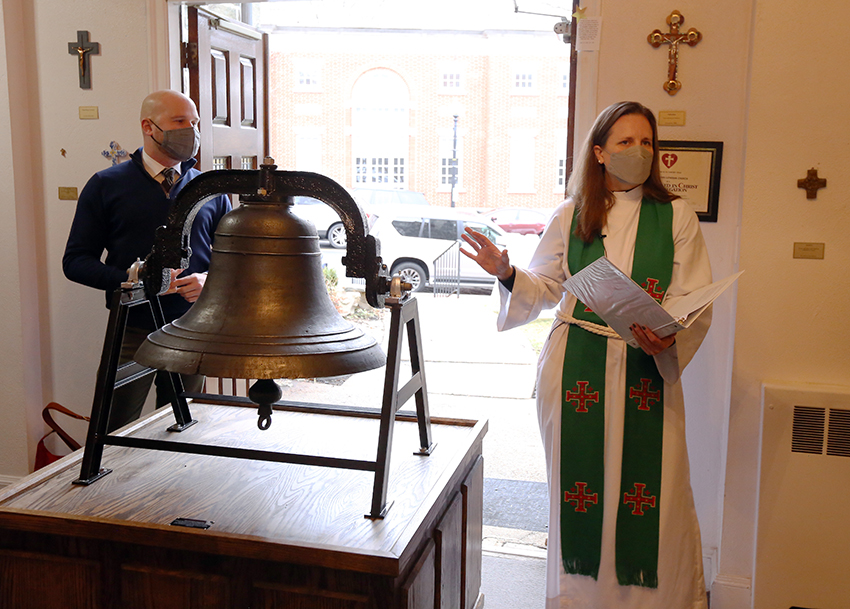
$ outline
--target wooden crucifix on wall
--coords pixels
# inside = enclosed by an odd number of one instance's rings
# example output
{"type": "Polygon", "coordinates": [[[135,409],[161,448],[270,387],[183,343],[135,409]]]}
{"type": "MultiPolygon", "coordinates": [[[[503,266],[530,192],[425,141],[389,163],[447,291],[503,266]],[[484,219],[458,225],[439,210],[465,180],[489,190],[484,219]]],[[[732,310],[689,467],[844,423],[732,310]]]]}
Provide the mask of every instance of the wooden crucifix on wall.
{"type": "Polygon", "coordinates": [[[89,41],[89,31],[77,31],[77,42],[68,42],[68,53],[78,57],[79,83],[80,88],[85,89],[91,89],[91,71],[90,56],[99,54],[99,43],[89,41]]]}
{"type": "Polygon", "coordinates": [[[819,177],[817,169],[813,167],[808,170],[806,178],[797,180],[797,184],[798,188],[806,189],[807,199],[817,199],[817,191],[821,188],[825,188],[827,184],[827,180],[819,177]]]}
{"type": "Polygon", "coordinates": [[[682,86],[681,82],[677,79],[679,44],[683,42],[693,47],[703,38],[701,33],[693,27],[684,33],[680,33],[679,28],[684,22],[684,18],[679,11],[674,10],[667,18],[666,22],[670,28],[670,33],[664,33],[657,29],[648,35],[648,41],[655,49],[664,44],[669,44],[668,57],[668,80],[662,85],[669,95],[675,95],[682,86]]]}

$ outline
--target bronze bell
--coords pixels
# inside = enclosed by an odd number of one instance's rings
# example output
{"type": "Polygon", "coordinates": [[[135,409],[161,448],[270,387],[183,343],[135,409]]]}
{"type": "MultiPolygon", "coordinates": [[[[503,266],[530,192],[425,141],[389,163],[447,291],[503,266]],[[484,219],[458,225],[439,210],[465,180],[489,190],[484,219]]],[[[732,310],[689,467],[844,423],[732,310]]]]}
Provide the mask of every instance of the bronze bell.
{"type": "MultiPolygon", "coordinates": [[[[367,237],[363,212],[341,187],[326,177],[296,172],[275,172],[268,160],[261,171],[229,170],[202,174],[185,187],[175,203],[175,214],[163,231],[171,230],[172,246],[155,247],[145,264],[145,289],[150,282],[161,292],[160,280],[175,263],[165,259],[172,249],[182,250],[180,256],[187,259],[186,234],[195,210],[213,194],[224,192],[241,194],[241,205],[223,217],[216,230],[206,284],[198,300],[185,315],[149,335],[134,357],[142,365],[172,372],[230,378],[266,379],[254,392],[262,397],[260,428],[270,425],[271,403],[281,398],[270,379],[338,376],[376,368],[386,364],[386,357],[374,339],[341,317],[332,304],[323,279],[318,236],[312,225],[291,213],[292,196],[306,194],[327,202],[341,213],[356,252],[348,251],[349,276],[366,276],[370,304],[382,306],[382,297],[374,292],[385,288],[386,270],[376,256],[378,247],[373,237],[367,237]],[[181,247],[173,247],[179,231],[181,247]]],[[[158,242],[169,240],[169,234],[158,235],[158,242]]]]}

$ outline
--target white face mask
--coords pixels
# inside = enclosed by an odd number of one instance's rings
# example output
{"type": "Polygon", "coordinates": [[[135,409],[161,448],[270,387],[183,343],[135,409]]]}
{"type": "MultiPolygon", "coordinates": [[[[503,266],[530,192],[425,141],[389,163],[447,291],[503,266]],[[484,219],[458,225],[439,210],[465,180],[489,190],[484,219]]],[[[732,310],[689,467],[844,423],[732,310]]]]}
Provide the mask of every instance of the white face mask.
{"type": "Polygon", "coordinates": [[[635,145],[610,155],[610,160],[606,165],[606,170],[625,184],[643,184],[650,175],[652,167],[653,152],[641,145],[635,145]]]}

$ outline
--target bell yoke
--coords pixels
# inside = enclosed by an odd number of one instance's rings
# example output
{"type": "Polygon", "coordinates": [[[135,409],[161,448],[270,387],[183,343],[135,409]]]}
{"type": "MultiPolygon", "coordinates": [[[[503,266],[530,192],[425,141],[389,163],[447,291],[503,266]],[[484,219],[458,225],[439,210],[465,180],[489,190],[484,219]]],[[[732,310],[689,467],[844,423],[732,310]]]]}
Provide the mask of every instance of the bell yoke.
{"type": "Polygon", "coordinates": [[[366,279],[366,299],[372,307],[383,308],[391,283],[385,266],[380,263],[378,241],[367,233],[366,216],[343,187],[325,176],[304,172],[277,171],[272,159],[266,158],[259,172],[228,170],[205,173],[192,180],[177,197],[167,225],[158,229],[155,245],[145,262],[141,275],[148,299],[167,289],[171,268],[186,268],[190,254],[189,233],[196,212],[209,198],[224,192],[238,194],[242,203],[221,220],[215,234],[206,285],[198,300],[185,315],[151,334],[135,354],[137,363],[166,371],[226,378],[260,378],[248,396],[260,405],[260,428],[270,426],[271,405],[282,397],[273,379],[336,376],[378,368],[387,362],[377,341],[341,317],[329,299],[322,276],[320,247],[311,226],[290,211],[294,196],[309,196],[323,201],[339,213],[347,233],[348,249],[344,262],[347,276],[366,279]]]}

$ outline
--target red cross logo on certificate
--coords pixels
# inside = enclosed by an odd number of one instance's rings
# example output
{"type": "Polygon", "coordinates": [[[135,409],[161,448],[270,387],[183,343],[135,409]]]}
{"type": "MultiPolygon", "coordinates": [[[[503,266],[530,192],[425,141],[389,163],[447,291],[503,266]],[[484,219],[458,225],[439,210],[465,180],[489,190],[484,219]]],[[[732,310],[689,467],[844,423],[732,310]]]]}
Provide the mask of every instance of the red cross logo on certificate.
{"type": "Polygon", "coordinates": [[[577,413],[588,413],[587,405],[589,402],[598,403],[599,399],[599,391],[587,392],[589,381],[577,381],[576,394],[571,390],[567,390],[565,394],[565,402],[570,403],[576,401],[578,402],[577,413]]]}
{"type": "Polygon", "coordinates": [[[651,391],[650,388],[652,381],[651,379],[641,378],[640,380],[641,384],[640,388],[629,387],[629,399],[637,399],[638,403],[638,410],[649,411],[650,409],[650,402],[660,402],[661,391],[651,391]]]}
{"type": "Polygon", "coordinates": [[[664,290],[658,291],[656,289],[660,280],[651,278],[647,278],[646,282],[640,286],[657,301],[658,301],[660,304],[664,296],[664,290]]]}
{"type": "Polygon", "coordinates": [[[640,483],[635,483],[633,494],[624,493],[624,504],[632,504],[632,515],[636,515],[640,516],[645,515],[644,509],[644,505],[654,508],[656,507],[656,496],[644,496],[644,491],[647,485],[640,483]]]}
{"type": "Polygon", "coordinates": [[[587,483],[583,482],[576,482],[571,492],[569,491],[565,491],[564,496],[564,501],[567,503],[575,502],[576,507],[575,511],[585,513],[587,512],[586,503],[598,504],[598,493],[589,494],[585,494],[587,483]]]}

